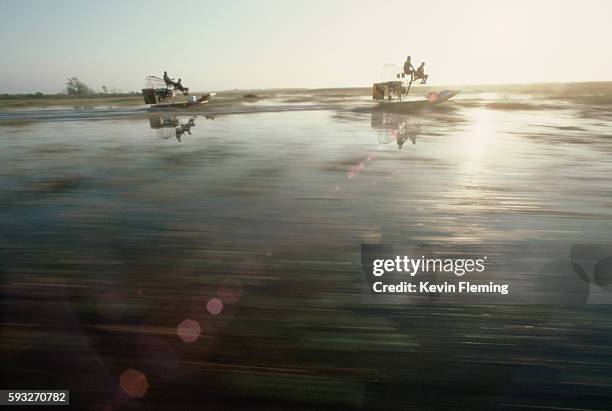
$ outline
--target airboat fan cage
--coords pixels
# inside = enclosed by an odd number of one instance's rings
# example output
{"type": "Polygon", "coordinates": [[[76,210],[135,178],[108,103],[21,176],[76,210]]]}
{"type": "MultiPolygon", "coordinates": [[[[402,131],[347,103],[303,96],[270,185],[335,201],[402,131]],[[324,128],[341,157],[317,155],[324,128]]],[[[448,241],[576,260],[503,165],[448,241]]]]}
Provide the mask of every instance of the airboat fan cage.
{"type": "Polygon", "coordinates": [[[148,76],[146,77],[145,78],[145,88],[154,89],[158,89],[167,88],[165,81],[161,78],[154,76],[148,76]]]}
{"type": "Polygon", "coordinates": [[[379,82],[373,84],[372,95],[374,100],[396,99],[401,100],[403,95],[407,95],[409,89],[406,85],[402,70],[399,66],[392,64],[384,64],[379,77],[379,82]]]}
{"type": "Polygon", "coordinates": [[[158,104],[162,102],[174,102],[176,93],[173,86],[167,85],[163,78],[153,76],[145,76],[145,87],[142,91],[145,103],[146,104],[158,104]]]}

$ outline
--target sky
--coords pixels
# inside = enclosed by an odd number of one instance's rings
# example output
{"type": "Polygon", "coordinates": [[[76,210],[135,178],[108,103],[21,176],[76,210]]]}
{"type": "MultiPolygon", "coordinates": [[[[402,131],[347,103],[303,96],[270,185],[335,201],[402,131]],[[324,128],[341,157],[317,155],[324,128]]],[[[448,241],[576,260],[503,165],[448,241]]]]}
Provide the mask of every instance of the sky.
{"type": "Polygon", "coordinates": [[[149,1],[15,0],[0,0],[0,93],[60,92],[67,77],[76,76],[94,89],[141,90],[146,75],[162,75],[164,69],[193,90],[214,90],[298,87],[339,87],[368,86],[381,79],[383,64],[402,64],[408,54],[415,63],[425,62],[431,85],[590,81],[612,80],[612,23],[612,0],[455,1],[451,0],[396,1],[392,0],[300,0],[149,1]]]}

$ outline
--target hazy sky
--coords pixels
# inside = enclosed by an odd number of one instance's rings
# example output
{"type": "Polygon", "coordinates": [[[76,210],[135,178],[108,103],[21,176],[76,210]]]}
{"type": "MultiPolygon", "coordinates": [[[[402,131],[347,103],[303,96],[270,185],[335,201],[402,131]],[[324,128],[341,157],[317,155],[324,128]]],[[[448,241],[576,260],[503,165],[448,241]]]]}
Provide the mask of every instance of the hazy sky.
{"type": "Polygon", "coordinates": [[[197,90],[214,90],[238,88],[368,86],[379,79],[383,63],[401,64],[409,53],[416,64],[426,60],[431,84],[612,80],[612,23],[612,0],[450,1],[325,0],[239,1],[110,1],[0,0],[0,92],[60,92],[66,78],[75,75],[96,89],[104,85],[124,90],[141,90],[146,74],[161,75],[164,69],[183,79],[183,84],[197,90]]]}

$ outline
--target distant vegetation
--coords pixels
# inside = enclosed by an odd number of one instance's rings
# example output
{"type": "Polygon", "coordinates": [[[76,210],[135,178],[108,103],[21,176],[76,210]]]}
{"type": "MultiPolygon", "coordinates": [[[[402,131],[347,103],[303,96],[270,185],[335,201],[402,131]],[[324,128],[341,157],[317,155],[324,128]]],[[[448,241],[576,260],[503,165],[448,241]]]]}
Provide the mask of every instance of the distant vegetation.
{"type": "Polygon", "coordinates": [[[95,92],[90,87],[76,77],[67,78],[65,90],[66,94],[73,95],[81,95],[92,94],[95,92]]]}
{"type": "Polygon", "coordinates": [[[17,99],[21,99],[25,98],[30,99],[43,99],[51,97],[61,99],[88,98],[111,97],[122,97],[141,96],[140,92],[133,91],[129,92],[106,92],[108,93],[94,91],[91,93],[78,95],[80,94],[52,93],[45,93],[39,92],[31,93],[9,94],[8,93],[0,94],[0,99],[4,100],[17,99]]]}
{"type": "Polygon", "coordinates": [[[55,98],[75,98],[116,97],[125,97],[138,96],[142,93],[135,91],[124,92],[115,88],[110,89],[104,84],[99,92],[90,87],[84,82],[73,76],[66,80],[63,92],[59,93],[44,93],[39,91],[32,93],[22,93],[12,94],[6,93],[0,94],[0,99],[5,100],[20,99],[55,98]]]}
{"type": "Polygon", "coordinates": [[[4,108],[62,106],[87,107],[101,105],[133,105],[142,104],[141,93],[135,91],[127,92],[123,92],[114,88],[109,89],[103,85],[101,91],[94,90],[85,83],[74,76],[66,80],[63,92],[46,94],[41,92],[14,94],[0,94],[0,109],[4,108]]]}
{"type": "Polygon", "coordinates": [[[106,85],[102,85],[101,90],[95,90],[75,76],[66,79],[63,91],[59,93],[45,93],[41,92],[12,94],[6,93],[0,94],[0,109],[6,108],[31,107],[65,106],[82,107],[90,107],[104,105],[113,106],[136,105],[142,104],[141,93],[136,91],[124,92],[113,87],[109,89],[106,85]]]}

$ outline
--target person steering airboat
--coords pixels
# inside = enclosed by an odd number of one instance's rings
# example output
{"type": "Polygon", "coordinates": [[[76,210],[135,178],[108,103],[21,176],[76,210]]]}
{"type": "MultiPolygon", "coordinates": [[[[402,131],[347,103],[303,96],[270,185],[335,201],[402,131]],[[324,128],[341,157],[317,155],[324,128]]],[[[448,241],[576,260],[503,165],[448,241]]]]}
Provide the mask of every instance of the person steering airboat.
{"type": "Polygon", "coordinates": [[[182,83],[180,78],[176,82],[171,78],[169,76],[165,70],[163,74],[163,79],[165,84],[167,88],[170,88],[177,91],[181,91],[185,96],[189,94],[189,88],[182,87],[182,83]]]}
{"type": "Polygon", "coordinates": [[[406,75],[410,76],[411,80],[414,80],[414,76],[415,70],[411,62],[411,56],[407,56],[407,58],[404,64],[403,69],[403,75],[401,76],[406,76],[406,75]]]}

